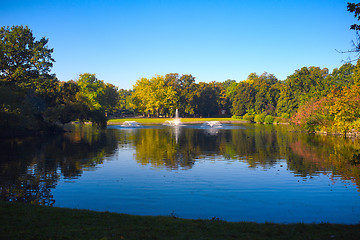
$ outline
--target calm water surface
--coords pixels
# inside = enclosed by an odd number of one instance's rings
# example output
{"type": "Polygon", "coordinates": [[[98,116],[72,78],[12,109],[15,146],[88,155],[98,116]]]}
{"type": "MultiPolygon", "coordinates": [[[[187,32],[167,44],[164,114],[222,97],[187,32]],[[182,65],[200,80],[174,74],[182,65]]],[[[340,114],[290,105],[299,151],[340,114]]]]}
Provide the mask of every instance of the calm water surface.
{"type": "Polygon", "coordinates": [[[224,125],[220,128],[211,128],[198,125],[187,125],[179,127],[169,127],[157,125],[137,128],[125,128],[118,126],[111,126],[102,131],[86,126],[75,126],[72,132],[60,136],[34,137],[0,140],[0,199],[7,201],[17,201],[64,207],[143,215],[170,215],[184,218],[209,219],[214,217],[229,221],[244,221],[290,223],[294,222],[317,223],[322,222],[355,224],[360,222],[360,141],[328,136],[312,136],[289,131],[288,127],[280,126],[248,125],[224,125]]]}

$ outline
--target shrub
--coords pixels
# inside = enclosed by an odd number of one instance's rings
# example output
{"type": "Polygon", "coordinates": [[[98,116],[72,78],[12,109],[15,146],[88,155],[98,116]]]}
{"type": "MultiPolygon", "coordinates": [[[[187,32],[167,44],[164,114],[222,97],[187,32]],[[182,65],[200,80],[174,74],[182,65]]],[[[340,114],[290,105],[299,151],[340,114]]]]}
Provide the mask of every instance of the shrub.
{"type": "Polygon", "coordinates": [[[256,123],[264,123],[265,117],[265,113],[261,113],[263,114],[259,114],[255,115],[254,120],[256,123]]]}
{"type": "Polygon", "coordinates": [[[289,113],[282,113],[281,118],[285,119],[289,119],[290,117],[289,113]]]}
{"type": "Polygon", "coordinates": [[[353,130],[359,132],[360,130],[360,119],[358,119],[352,123],[352,129],[355,129],[353,130]]]}
{"type": "Polygon", "coordinates": [[[267,124],[272,124],[274,121],[274,117],[270,115],[267,115],[264,120],[264,123],[267,124]]]}
{"type": "Polygon", "coordinates": [[[328,104],[326,97],[320,99],[308,102],[304,105],[300,106],[296,114],[291,117],[291,122],[301,127],[307,131],[312,133],[313,132],[320,131],[331,119],[327,106],[328,104]]]}
{"type": "Polygon", "coordinates": [[[253,122],[254,120],[254,115],[253,115],[246,113],[243,117],[243,119],[249,121],[253,122]]]}
{"type": "Polygon", "coordinates": [[[233,115],[232,118],[235,119],[242,119],[242,117],[241,116],[233,115]]]}
{"type": "Polygon", "coordinates": [[[100,110],[94,110],[90,112],[90,119],[92,123],[92,125],[94,125],[98,127],[103,129],[106,128],[107,124],[107,118],[105,112],[106,111],[100,110]]]}

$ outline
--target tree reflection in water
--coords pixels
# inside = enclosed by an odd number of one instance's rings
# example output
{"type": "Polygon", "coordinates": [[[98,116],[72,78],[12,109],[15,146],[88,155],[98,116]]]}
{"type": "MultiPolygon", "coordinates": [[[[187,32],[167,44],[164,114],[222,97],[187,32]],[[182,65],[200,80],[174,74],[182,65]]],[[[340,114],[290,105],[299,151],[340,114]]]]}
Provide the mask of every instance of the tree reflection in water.
{"type": "Polygon", "coordinates": [[[288,165],[291,170],[302,176],[311,176],[323,173],[331,172],[330,178],[339,177],[343,180],[350,180],[357,185],[358,191],[360,191],[360,139],[352,139],[335,136],[319,136],[303,135],[296,140],[290,143],[291,151],[288,156],[288,165]]]}
{"type": "Polygon", "coordinates": [[[251,169],[255,167],[270,168],[281,160],[286,159],[288,170],[298,176],[311,177],[326,173],[330,177],[337,176],[344,180],[350,180],[360,186],[360,141],[341,137],[323,136],[312,136],[289,131],[288,127],[282,126],[247,125],[242,128],[235,128],[219,129],[215,132],[208,132],[203,129],[194,127],[185,127],[177,129],[168,127],[140,128],[133,131],[118,129],[98,130],[89,126],[75,126],[72,132],[54,136],[28,137],[9,139],[3,139],[0,143],[0,199],[7,201],[17,201],[47,205],[51,205],[55,202],[50,190],[56,187],[57,183],[61,177],[68,179],[79,178],[85,170],[95,168],[98,164],[103,164],[105,159],[111,160],[118,149],[133,149],[135,159],[139,164],[170,169],[191,169],[198,159],[212,159],[220,161],[239,161],[246,162],[251,169]]]}
{"type": "Polygon", "coordinates": [[[203,129],[193,128],[183,128],[178,135],[174,137],[174,129],[141,129],[137,131],[133,143],[136,150],[135,158],[142,165],[150,164],[154,167],[165,167],[169,169],[189,169],[195,164],[197,159],[210,158],[231,161],[245,161],[249,167],[258,167],[269,168],[273,166],[280,160],[286,159],[288,169],[297,176],[310,177],[331,173],[328,177],[338,176],[344,180],[351,180],[360,187],[360,139],[348,139],[336,136],[325,136],[311,135],[290,131],[288,126],[260,126],[248,125],[247,129],[231,129],[217,130],[215,134],[211,134],[203,129]]]}
{"type": "Polygon", "coordinates": [[[1,153],[0,164],[0,199],[7,201],[16,201],[46,205],[52,205],[54,201],[50,190],[55,187],[61,175],[65,178],[69,179],[78,178],[85,169],[93,168],[98,164],[102,164],[105,156],[110,155],[117,149],[117,142],[113,135],[107,133],[90,127],[86,127],[76,126],[73,132],[62,135],[8,139],[1,141],[0,146],[1,153]]]}

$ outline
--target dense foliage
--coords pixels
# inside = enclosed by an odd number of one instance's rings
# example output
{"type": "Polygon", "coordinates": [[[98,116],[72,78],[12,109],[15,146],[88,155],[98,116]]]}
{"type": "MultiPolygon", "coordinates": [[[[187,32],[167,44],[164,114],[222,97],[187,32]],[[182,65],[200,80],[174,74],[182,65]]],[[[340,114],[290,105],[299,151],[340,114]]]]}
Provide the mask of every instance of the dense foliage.
{"type": "Polygon", "coordinates": [[[245,81],[238,82],[230,80],[224,82],[196,83],[191,75],[169,74],[165,76],[156,76],[151,79],[141,78],[134,86],[131,105],[134,110],[147,116],[172,116],[176,109],[179,109],[181,116],[201,116],[205,117],[224,114],[231,115],[235,118],[241,118],[259,123],[271,123],[275,121],[290,121],[303,127],[310,132],[319,131],[342,132],[359,131],[360,124],[357,120],[360,114],[359,90],[360,64],[354,65],[350,63],[346,63],[339,68],[335,68],[330,74],[328,68],[310,67],[304,67],[296,71],[283,81],[279,81],[274,75],[266,73],[259,75],[251,73],[245,81]],[[181,79],[188,79],[190,75],[192,80],[185,83],[181,79]]]}
{"type": "Polygon", "coordinates": [[[96,79],[95,75],[86,73],[79,76],[79,80],[66,82],[60,82],[50,71],[54,61],[51,55],[54,50],[47,47],[48,40],[44,37],[37,41],[28,27],[18,26],[10,27],[2,27],[0,30],[0,128],[2,134],[7,135],[22,132],[46,130],[58,130],[62,124],[75,120],[85,121],[89,120],[100,126],[106,126],[106,114],[114,111],[118,104],[119,99],[119,95],[116,87],[110,84],[105,84],[103,81],[96,79]]]}
{"type": "MultiPolygon", "coordinates": [[[[101,127],[106,126],[108,115],[116,117],[143,115],[145,117],[173,117],[177,108],[181,117],[199,117],[232,116],[237,119],[243,119],[259,123],[290,122],[301,126],[310,132],[319,131],[348,133],[360,131],[360,97],[360,61],[355,65],[347,63],[329,73],[329,69],[312,66],[298,69],[284,80],[279,80],[273,75],[265,72],[261,76],[251,72],[246,80],[238,82],[229,79],[223,82],[195,82],[195,77],[190,74],[169,73],[164,76],[156,75],[150,79],[140,78],[134,85],[132,90],[124,90],[96,78],[96,74],[86,73],[82,74],[76,79],[61,83],[55,75],[50,73],[54,60],[52,56],[53,50],[47,46],[48,41],[45,37],[37,41],[29,28],[21,26],[0,28],[0,127],[3,133],[13,133],[17,131],[25,131],[53,130],[70,121],[90,121],[101,127]]],[[[359,19],[359,4],[348,3],[348,10],[359,19]]],[[[354,24],[351,29],[358,30],[358,25],[354,24]]]]}

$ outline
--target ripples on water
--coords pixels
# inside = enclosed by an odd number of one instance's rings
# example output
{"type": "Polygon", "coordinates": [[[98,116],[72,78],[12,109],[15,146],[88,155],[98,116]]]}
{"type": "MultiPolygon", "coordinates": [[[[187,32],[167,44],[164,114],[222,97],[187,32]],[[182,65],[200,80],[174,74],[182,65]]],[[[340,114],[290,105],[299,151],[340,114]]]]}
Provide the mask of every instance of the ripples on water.
{"type": "Polygon", "coordinates": [[[185,218],[202,218],[209,219],[217,217],[223,220],[234,221],[277,222],[281,223],[304,222],[359,223],[360,217],[360,199],[359,192],[360,176],[359,163],[360,141],[327,136],[313,136],[291,132],[287,127],[256,125],[224,125],[220,128],[211,128],[200,125],[187,125],[179,127],[169,127],[156,125],[133,128],[109,127],[105,132],[85,126],[76,126],[71,133],[58,136],[20,138],[2,141],[0,157],[0,196],[2,200],[29,202],[63,207],[78,208],[143,215],[173,215],[185,218]]]}

